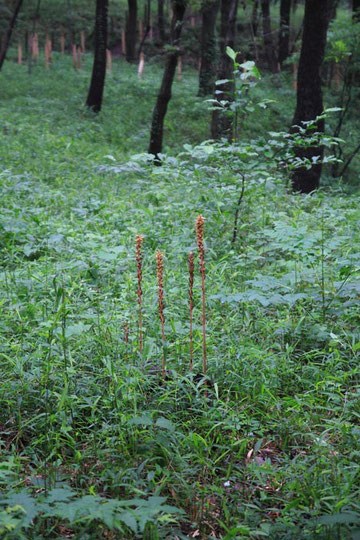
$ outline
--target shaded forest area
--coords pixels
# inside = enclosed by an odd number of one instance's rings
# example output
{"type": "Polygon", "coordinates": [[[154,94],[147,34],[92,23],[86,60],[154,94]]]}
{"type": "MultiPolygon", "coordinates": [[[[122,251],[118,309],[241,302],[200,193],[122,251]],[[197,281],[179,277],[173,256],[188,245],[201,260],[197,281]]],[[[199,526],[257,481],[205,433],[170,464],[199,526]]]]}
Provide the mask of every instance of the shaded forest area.
{"type": "Polygon", "coordinates": [[[66,0],[4,0],[0,7],[0,449],[0,537],[9,540],[24,538],[128,539],[193,538],[210,539],[357,540],[360,529],[359,433],[360,285],[359,99],[360,2],[343,0],[156,0],[66,0]]]}
{"type": "MultiPolygon", "coordinates": [[[[252,104],[252,88],[260,74],[270,73],[277,77],[279,88],[283,83],[280,73],[292,74],[296,101],[295,109],[282,127],[291,127],[290,133],[301,135],[306,122],[316,120],[317,132],[324,133],[326,117],[320,118],[327,106],[332,112],[327,133],[334,138],[333,161],[330,174],[333,178],[349,180],[360,150],[353,124],[358,96],[359,43],[358,6],[356,1],[324,0],[315,4],[287,0],[242,2],[206,2],[198,6],[185,1],[170,3],[159,0],[155,6],[147,1],[142,5],[135,0],[125,2],[95,1],[95,14],[80,2],[68,1],[65,11],[60,2],[28,2],[24,7],[21,0],[2,5],[0,68],[4,61],[11,38],[17,43],[17,63],[27,63],[29,72],[43,50],[45,65],[50,68],[53,51],[72,53],[74,69],[82,69],[82,57],[89,50],[95,52],[93,70],[86,105],[95,112],[101,111],[107,64],[111,70],[112,58],[125,58],[128,63],[138,64],[138,73],[141,78],[145,65],[164,61],[164,73],[152,114],[148,150],[159,164],[163,147],[163,128],[176,70],[179,81],[182,77],[182,65],[199,69],[198,96],[215,96],[210,132],[213,139],[236,140],[244,128],[243,119],[252,104]],[[344,130],[351,132],[346,144],[340,140],[344,130]],[[232,59],[227,52],[231,49],[237,53],[232,59]],[[322,101],[326,89],[326,104],[322,101]]],[[[298,166],[291,176],[294,191],[310,192],[319,186],[324,145],[305,144],[302,135],[294,154],[301,160],[319,160],[311,169],[298,166]]]]}

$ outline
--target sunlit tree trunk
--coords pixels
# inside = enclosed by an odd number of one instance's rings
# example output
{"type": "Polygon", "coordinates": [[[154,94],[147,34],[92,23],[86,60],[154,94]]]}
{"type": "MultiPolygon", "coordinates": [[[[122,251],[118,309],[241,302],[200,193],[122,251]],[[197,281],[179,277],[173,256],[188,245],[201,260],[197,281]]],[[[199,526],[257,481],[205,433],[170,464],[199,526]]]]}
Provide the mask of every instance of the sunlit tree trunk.
{"type": "MultiPolygon", "coordinates": [[[[305,6],[304,25],[301,51],[298,70],[297,91],[297,103],[293,123],[292,132],[298,132],[297,126],[303,126],[303,122],[312,121],[323,112],[323,102],[320,71],[324,56],[326,42],[328,19],[328,0],[305,0],[305,6]]],[[[311,192],[319,186],[322,167],[321,162],[324,151],[322,146],[305,148],[298,147],[295,154],[299,157],[311,160],[316,157],[320,162],[309,169],[303,168],[296,169],[292,178],[292,182],[294,191],[305,193],[311,192]]],[[[324,132],[324,119],[317,121],[317,132],[324,132]]]]}
{"type": "Polygon", "coordinates": [[[95,112],[99,112],[101,110],[106,71],[107,30],[108,0],[96,0],[95,30],[94,33],[94,58],[91,82],[86,104],[91,109],[95,112]]]}
{"type": "Polygon", "coordinates": [[[213,93],[216,74],[216,60],[217,56],[216,52],[216,22],[219,6],[219,0],[205,0],[202,10],[201,50],[201,64],[199,78],[199,89],[198,96],[204,96],[213,93]]]}
{"type": "Polygon", "coordinates": [[[270,9],[270,0],[261,0],[262,17],[263,37],[266,58],[267,58],[268,67],[274,74],[277,70],[277,64],[275,50],[273,41],[271,28],[270,9]]]}
{"type": "Polygon", "coordinates": [[[0,54],[0,71],[5,59],[6,55],[10,42],[12,33],[15,26],[17,17],[21,7],[23,0],[18,0],[15,6],[14,11],[8,25],[5,35],[2,40],[2,44],[0,54]]]}
{"type": "Polygon", "coordinates": [[[126,21],[126,33],[125,37],[126,47],[126,60],[131,63],[137,62],[136,46],[137,26],[137,0],[128,0],[128,11],[126,21]]]}
{"type": "MultiPolygon", "coordinates": [[[[216,78],[219,80],[228,80],[230,81],[216,86],[215,100],[221,100],[232,101],[233,97],[234,85],[232,81],[234,76],[233,71],[233,63],[226,53],[227,46],[234,48],[236,24],[236,19],[238,0],[221,0],[221,15],[220,42],[220,48],[221,56],[216,78]]],[[[212,113],[211,126],[211,135],[213,139],[219,139],[226,136],[230,141],[233,135],[232,128],[232,120],[231,116],[225,113],[225,111],[215,109],[212,113]]]]}
{"type": "Polygon", "coordinates": [[[291,0],[281,0],[280,5],[280,20],[279,43],[278,60],[281,65],[285,61],[289,55],[289,49],[290,27],[290,20],[291,4],[291,0]]]}
{"type": "Polygon", "coordinates": [[[179,45],[186,6],[186,0],[173,0],[173,15],[171,25],[170,42],[171,48],[167,55],[162,81],[155,106],[153,112],[149,148],[148,153],[155,155],[155,163],[160,164],[161,160],[159,156],[162,150],[164,120],[167,110],[168,104],[171,98],[171,91],[179,55],[179,45]]]}

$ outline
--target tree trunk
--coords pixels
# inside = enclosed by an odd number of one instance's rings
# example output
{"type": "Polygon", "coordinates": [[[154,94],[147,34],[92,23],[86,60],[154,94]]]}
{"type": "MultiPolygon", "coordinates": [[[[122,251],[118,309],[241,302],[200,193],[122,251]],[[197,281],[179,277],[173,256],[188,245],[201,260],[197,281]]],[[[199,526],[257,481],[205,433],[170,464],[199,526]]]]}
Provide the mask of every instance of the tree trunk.
{"type": "Polygon", "coordinates": [[[278,60],[281,65],[288,58],[289,54],[290,25],[291,0],[281,0],[280,5],[280,22],[279,41],[279,45],[278,60]]]}
{"type": "MultiPolygon", "coordinates": [[[[234,76],[233,69],[233,63],[226,53],[226,47],[234,48],[236,24],[236,17],[238,4],[238,0],[221,0],[221,24],[220,47],[221,56],[217,76],[218,80],[228,79],[229,81],[216,87],[215,100],[225,100],[229,102],[233,100],[234,84],[232,80],[234,76]]],[[[211,135],[213,139],[219,139],[226,136],[230,141],[232,138],[232,118],[225,111],[214,109],[212,113],[211,128],[211,135]]]]}
{"type": "Polygon", "coordinates": [[[66,15],[67,23],[67,31],[69,32],[70,38],[70,46],[72,47],[75,43],[75,35],[73,21],[73,17],[71,1],[67,0],[66,2],[66,6],[67,16],[66,15]]]}
{"type": "Polygon", "coordinates": [[[165,26],[164,5],[164,0],[158,0],[158,24],[159,40],[162,44],[166,41],[165,26]]]}
{"type": "Polygon", "coordinates": [[[328,0],[328,5],[327,9],[328,17],[328,25],[336,18],[338,5],[339,4],[339,0],[328,0]]]}
{"type": "Polygon", "coordinates": [[[137,0],[128,0],[128,12],[126,20],[126,34],[125,38],[126,44],[126,58],[127,62],[132,63],[137,62],[136,46],[137,24],[137,0]]]}
{"type": "Polygon", "coordinates": [[[151,1],[147,0],[145,5],[144,12],[144,27],[145,31],[144,31],[142,39],[139,45],[138,52],[137,54],[139,59],[148,35],[150,34],[151,24],[151,1]]]}
{"type": "MultiPolygon", "coordinates": [[[[313,120],[323,112],[323,104],[320,71],[323,60],[326,42],[328,20],[327,13],[327,6],[328,0],[305,0],[305,6],[304,25],[301,51],[298,70],[297,89],[297,103],[291,131],[295,134],[298,130],[295,126],[302,126],[302,123],[313,120]]],[[[310,193],[319,186],[322,167],[321,161],[325,150],[321,146],[305,148],[298,147],[295,152],[297,157],[311,159],[318,156],[320,163],[313,166],[308,170],[304,167],[295,170],[292,179],[293,190],[297,192],[310,193]]],[[[324,120],[318,120],[316,128],[318,132],[324,132],[325,125],[324,120]]]]}
{"type": "Polygon", "coordinates": [[[23,0],[18,0],[15,7],[13,14],[10,20],[4,37],[2,40],[2,45],[0,53],[0,71],[5,59],[6,55],[10,42],[12,33],[15,26],[17,17],[21,7],[23,0]]]}
{"type": "Polygon", "coordinates": [[[92,75],[88,96],[86,101],[86,105],[95,112],[99,112],[101,109],[106,70],[107,31],[108,0],[96,0],[95,28],[94,33],[94,57],[92,75]]]}
{"type": "Polygon", "coordinates": [[[353,0],[352,4],[353,8],[353,17],[354,21],[359,22],[360,20],[360,0],[353,0]]]}
{"type": "Polygon", "coordinates": [[[262,17],[263,35],[263,39],[264,43],[265,51],[268,67],[272,73],[277,73],[277,64],[274,45],[272,37],[271,25],[270,14],[270,0],[261,0],[262,17]]]}
{"type": "Polygon", "coordinates": [[[181,34],[184,15],[186,7],[186,0],[173,0],[173,15],[171,23],[170,43],[171,47],[167,55],[162,81],[155,106],[153,112],[149,146],[148,153],[155,155],[155,163],[161,165],[161,160],[159,156],[162,150],[163,132],[164,121],[167,110],[168,104],[171,98],[171,91],[179,54],[179,45],[181,34]]]}
{"type": "Polygon", "coordinates": [[[205,96],[213,93],[215,81],[216,73],[216,22],[219,6],[219,0],[206,0],[202,10],[201,50],[201,64],[199,78],[199,96],[205,96]]]}
{"type": "Polygon", "coordinates": [[[259,2],[258,0],[254,0],[254,1],[251,18],[251,24],[253,38],[257,36],[258,24],[258,8],[259,2]]]}

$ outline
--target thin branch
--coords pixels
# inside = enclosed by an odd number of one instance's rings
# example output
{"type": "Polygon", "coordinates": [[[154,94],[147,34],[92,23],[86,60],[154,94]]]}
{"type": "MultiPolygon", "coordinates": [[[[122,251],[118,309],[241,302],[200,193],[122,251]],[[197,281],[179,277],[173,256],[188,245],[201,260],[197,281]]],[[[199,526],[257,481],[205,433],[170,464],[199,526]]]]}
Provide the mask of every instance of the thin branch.
{"type": "Polygon", "coordinates": [[[290,50],[290,54],[292,54],[295,52],[296,48],[296,44],[300,37],[303,31],[303,24],[302,22],[299,28],[298,32],[296,35],[290,50]]]}
{"type": "Polygon", "coordinates": [[[343,176],[349,166],[356,155],[360,150],[360,142],[358,145],[349,157],[344,164],[344,165],[339,174],[339,176],[343,176]]]}

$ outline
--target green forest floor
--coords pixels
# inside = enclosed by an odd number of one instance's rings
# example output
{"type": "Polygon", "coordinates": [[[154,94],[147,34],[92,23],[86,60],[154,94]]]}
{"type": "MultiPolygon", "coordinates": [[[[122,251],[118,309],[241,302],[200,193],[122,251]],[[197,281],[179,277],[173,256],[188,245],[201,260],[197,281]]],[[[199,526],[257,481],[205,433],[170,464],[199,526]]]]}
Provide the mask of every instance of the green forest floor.
{"type": "MultiPolygon", "coordinates": [[[[228,158],[214,156],[209,146],[182,149],[208,138],[208,104],[196,96],[197,74],[185,70],[183,82],[176,82],[165,129],[166,150],[174,156],[161,167],[151,167],[140,154],[146,151],[152,109],[161,75],[159,67],[147,65],[144,79],[139,82],[135,68],[117,63],[107,79],[103,111],[97,117],[83,109],[89,81],[90,58],[82,72],[73,72],[70,58],[56,58],[51,71],[37,65],[29,76],[26,67],[7,62],[0,78],[1,147],[0,152],[0,368],[0,536],[7,539],[32,538],[187,538],[356,539],[360,533],[359,430],[360,290],[360,197],[337,186],[305,198],[287,193],[282,179],[262,173],[247,181],[240,213],[237,242],[232,246],[234,214],[242,180],[228,158]],[[199,213],[205,215],[206,259],[208,384],[201,375],[200,278],[196,261],[194,324],[194,375],[189,374],[189,344],[187,255],[196,249],[194,222],[199,213]],[[161,248],[165,257],[165,324],[168,377],[164,383],[158,371],[162,354],[158,314],[155,250],[161,248]],[[144,234],[143,284],[144,352],[138,355],[135,234],[144,234]],[[129,323],[129,343],[124,340],[124,324],[129,323]]],[[[243,130],[248,138],[284,127],[294,109],[294,94],[285,75],[281,81],[268,81],[267,97],[279,100],[268,110],[254,115],[243,130]]]]}

